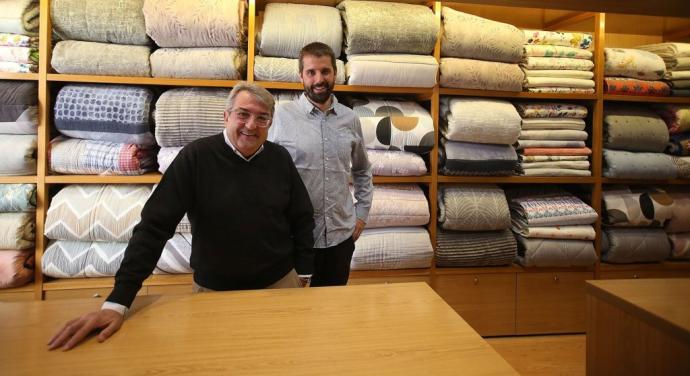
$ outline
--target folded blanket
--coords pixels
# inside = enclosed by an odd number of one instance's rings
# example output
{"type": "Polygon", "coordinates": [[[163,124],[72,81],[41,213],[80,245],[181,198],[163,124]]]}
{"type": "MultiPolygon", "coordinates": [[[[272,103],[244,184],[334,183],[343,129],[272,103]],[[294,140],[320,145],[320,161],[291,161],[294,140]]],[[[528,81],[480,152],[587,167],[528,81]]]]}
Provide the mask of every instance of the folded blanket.
{"type": "Polygon", "coordinates": [[[671,96],[686,97],[690,96],[690,89],[675,89],[671,90],[671,96]]]}
{"type": "Polygon", "coordinates": [[[594,228],[590,225],[576,225],[572,226],[549,226],[545,227],[533,226],[519,229],[518,234],[524,237],[529,238],[567,239],[584,240],[594,240],[596,235],[594,228]]]}
{"type": "MultiPolygon", "coordinates": [[[[118,270],[123,259],[127,246],[127,242],[87,242],[58,240],[50,242],[43,256],[43,271],[44,275],[57,278],[81,278],[114,276],[118,270]]],[[[191,255],[191,235],[175,234],[164,246],[162,255],[157,264],[154,274],[185,274],[193,272],[188,262],[191,255]]]]}
{"type": "Polygon", "coordinates": [[[442,139],[442,146],[439,150],[439,162],[442,167],[439,172],[444,175],[493,176],[498,176],[513,175],[517,164],[517,155],[514,148],[509,145],[498,145],[470,143],[449,141],[442,139]]]}
{"type": "Polygon", "coordinates": [[[434,143],[434,122],[428,111],[416,102],[388,100],[373,98],[354,99],[352,108],[357,115],[361,123],[362,134],[365,146],[370,149],[399,150],[418,153],[426,153],[433,149],[434,143]]]}
{"type": "Polygon", "coordinates": [[[345,51],[347,55],[367,53],[402,53],[426,55],[431,54],[434,48],[439,30],[439,26],[431,8],[423,5],[369,1],[355,1],[347,0],[340,2],[337,6],[341,13],[345,36],[345,51]]]}
{"type": "Polygon", "coordinates": [[[605,76],[617,76],[647,80],[658,80],[663,78],[666,71],[665,62],[658,56],[650,52],[634,49],[610,48],[605,48],[605,76]]]}
{"type": "Polygon", "coordinates": [[[681,80],[669,81],[668,84],[674,89],[690,89],[690,79],[685,79],[681,80]]]}
{"type": "Polygon", "coordinates": [[[669,134],[676,134],[690,131],[690,105],[661,104],[655,107],[656,112],[663,118],[668,128],[669,134]]]}
{"type": "Polygon", "coordinates": [[[34,250],[4,250],[0,252],[0,289],[20,287],[29,283],[33,280],[34,276],[35,261],[34,254],[34,250]]]}
{"type": "MultiPolygon", "coordinates": [[[[526,118],[532,119],[533,118],[567,118],[582,119],[587,116],[588,110],[586,106],[570,103],[548,102],[519,102],[514,104],[518,112],[523,119],[526,118]]],[[[575,121],[579,124],[584,124],[584,121],[575,121]]],[[[560,119],[556,119],[555,122],[560,121],[560,119]]],[[[546,121],[545,119],[541,119],[542,121],[546,121]]]]}
{"type": "Polygon", "coordinates": [[[525,91],[529,92],[544,93],[557,93],[578,94],[595,94],[595,88],[583,88],[561,87],[553,87],[545,86],[543,87],[533,87],[525,88],[525,91]]]}
{"type": "Polygon", "coordinates": [[[36,134],[38,123],[38,92],[36,82],[16,81],[0,81],[0,134],[36,134]]]}
{"type": "Polygon", "coordinates": [[[588,139],[588,133],[584,131],[572,130],[521,130],[519,137],[520,140],[563,140],[567,141],[574,140],[583,141],[588,139]]]}
{"type": "Polygon", "coordinates": [[[597,220],[598,216],[596,212],[593,208],[574,195],[564,192],[560,192],[544,193],[541,192],[533,194],[525,194],[510,198],[509,203],[511,214],[513,231],[520,233],[524,228],[535,226],[541,227],[550,226],[573,225],[588,225],[593,223],[597,220]]]}
{"type": "Polygon", "coordinates": [[[521,168],[526,170],[529,169],[567,169],[588,170],[590,166],[589,161],[585,160],[579,160],[571,161],[565,160],[567,161],[555,161],[533,162],[529,162],[523,161],[520,165],[521,168]]]}
{"type": "Polygon", "coordinates": [[[117,143],[129,143],[143,145],[153,145],[155,141],[150,130],[150,112],[154,95],[151,88],[114,85],[86,84],[82,85],[64,85],[57,96],[54,109],[54,125],[64,135],[78,138],[117,143]]]}
{"type": "Polygon", "coordinates": [[[526,169],[522,170],[521,174],[525,176],[591,176],[591,172],[589,170],[566,168],[562,168],[538,168],[526,169]]]}
{"type": "Polygon", "coordinates": [[[676,234],[668,234],[668,240],[670,241],[672,249],[671,250],[671,258],[676,259],[681,259],[686,260],[690,259],[690,233],[680,233],[676,234]]]}
{"type": "Polygon", "coordinates": [[[525,37],[524,43],[528,45],[545,45],[564,46],[582,49],[589,49],[592,43],[592,35],[587,33],[565,32],[544,31],[538,30],[523,30],[525,37]]]}
{"type": "Polygon", "coordinates": [[[440,80],[441,87],[488,90],[509,91],[521,91],[524,75],[518,64],[512,64],[465,59],[451,58],[442,58],[440,68],[441,73],[440,80]]]}
{"type": "Polygon", "coordinates": [[[244,51],[236,48],[162,48],[155,51],[150,57],[152,77],[166,78],[212,79],[241,80],[246,71],[247,56],[244,51]]]}
{"type": "Polygon", "coordinates": [[[539,69],[535,70],[531,69],[523,68],[522,69],[524,73],[527,78],[534,77],[564,78],[577,79],[581,79],[590,80],[594,78],[594,73],[590,71],[576,70],[545,70],[539,69]]]}
{"type": "Polygon", "coordinates": [[[191,2],[183,0],[143,0],[143,12],[147,33],[159,47],[241,47],[246,35],[245,14],[247,4],[245,0],[208,0],[191,2]]]}
{"type": "Polygon", "coordinates": [[[666,96],[670,95],[670,88],[667,83],[660,81],[648,81],[628,78],[606,77],[604,82],[605,92],[608,94],[631,95],[650,96],[666,96]]]}
{"type": "Polygon", "coordinates": [[[378,184],[374,186],[373,197],[368,219],[365,228],[420,226],[426,225],[429,221],[430,215],[428,202],[424,193],[418,185],[410,184],[397,185],[391,184],[378,184]]]}
{"type": "Polygon", "coordinates": [[[105,43],[74,41],[60,41],[54,46],[51,63],[56,72],[64,74],[73,74],[119,76],[150,77],[151,73],[149,62],[150,54],[150,48],[146,46],[121,45],[105,43]]]}
{"type": "MultiPolygon", "coordinates": [[[[578,148],[585,147],[585,141],[569,140],[518,140],[516,147],[517,150],[521,150],[533,148],[578,148]]],[[[580,132],[579,130],[574,132],[580,132]]]]}
{"type": "Polygon", "coordinates": [[[14,213],[0,213],[0,254],[5,249],[16,250],[29,248],[34,246],[35,234],[35,213],[31,212],[18,212],[14,213]]]}
{"type": "Polygon", "coordinates": [[[662,227],[673,215],[673,209],[674,203],[673,198],[664,191],[657,188],[636,188],[633,190],[629,188],[624,187],[620,188],[612,188],[605,190],[602,195],[603,208],[606,214],[603,219],[604,223],[611,226],[624,227],[662,227]]]}
{"type": "Polygon", "coordinates": [[[316,5],[280,3],[269,3],[265,6],[261,31],[257,38],[258,52],[263,56],[269,56],[293,58],[298,58],[302,47],[312,42],[321,42],[326,44],[333,50],[336,57],[341,56],[342,36],[343,36],[340,13],[335,7],[316,5]]]}
{"type": "Polygon", "coordinates": [[[677,172],[677,178],[690,178],[690,157],[682,157],[672,156],[671,158],[676,168],[677,172]]]}
{"type": "Polygon", "coordinates": [[[438,64],[435,58],[431,56],[413,55],[348,55],[348,61],[345,67],[348,85],[379,86],[406,87],[424,87],[429,88],[436,85],[436,77],[438,69],[438,64]]]}
{"type": "MultiPolygon", "coordinates": [[[[255,56],[254,65],[254,77],[256,81],[292,82],[301,82],[299,76],[299,59],[282,58],[274,57],[255,56]]],[[[335,84],[344,84],[346,80],[346,72],[344,63],[340,60],[336,60],[336,75],[335,84]]]]}
{"type": "Polygon", "coordinates": [[[592,241],[584,240],[547,239],[535,238],[527,238],[520,236],[516,236],[518,247],[518,255],[517,260],[521,265],[529,267],[558,267],[589,266],[593,265],[597,260],[597,256],[592,241]]]}
{"type": "Polygon", "coordinates": [[[690,155],[690,133],[682,133],[680,134],[671,135],[667,147],[666,152],[673,155],[681,156],[685,156],[690,155]]]}
{"type": "Polygon", "coordinates": [[[510,228],[510,215],[505,194],[500,187],[492,185],[485,186],[456,186],[450,187],[444,186],[439,189],[438,198],[438,220],[440,227],[446,230],[476,231],[504,230],[510,228]]]}
{"type": "Polygon", "coordinates": [[[575,148],[526,148],[521,151],[521,154],[527,156],[533,155],[554,156],[570,156],[587,155],[591,155],[591,149],[584,147],[579,147],[575,148]]]}
{"type": "Polygon", "coordinates": [[[50,171],[65,174],[76,174],[125,175],[140,175],[155,168],[155,151],[148,147],[132,144],[110,143],[112,142],[75,139],[59,137],[51,141],[51,148],[49,156],[50,171]]]}
{"type": "Polygon", "coordinates": [[[351,270],[386,270],[391,269],[430,268],[433,255],[433,248],[427,230],[421,227],[390,227],[392,228],[365,229],[356,243],[351,265],[351,270]]]}
{"type": "Polygon", "coordinates": [[[36,203],[36,184],[0,184],[0,212],[31,212],[35,211],[36,203]]]}
{"type": "Polygon", "coordinates": [[[4,32],[0,32],[0,46],[25,47],[29,47],[38,48],[38,37],[36,37],[25,35],[8,33],[4,32]]]}
{"type": "Polygon", "coordinates": [[[487,19],[458,11],[448,7],[442,7],[443,32],[441,46],[441,56],[464,58],[511,63],[518,63],[522,57],[522,47],[524,36],[521,30],[512,25],[487,19]]]}
{"type": "Polygon", "coordinates": [[[588,161],[589,157],[584,155],[580,156],[575,155],[571,156],[563,155],[565,156],[555,155],[520,155],[520,159],[522,163],[550,162],[565,161],[588,161]]]}
{"type": "Polygon", "coordinates": [[[38,0],[0,0],[0,8],[2,11],[0,14],[0,30],[6,33],[21,34],[31,36],[37,36],[39,31],[39,17],[40,5],[38,0]]]}
{"type": "Polygon", "coordinates": [[[467,142],[510,145],[516,141],[520,132],[521,119],[511,102],[496,99],[444,97],[441,102],[441,115],[447,119],[447,125],[442,130],[444,136],[448,139],[454,141],[463,141],[467,142]]]}
{"type": "Polygon", "coordinates": [[[592,52],[578,47],[574,47],[554,45],[549,45],[527,44],[523,46],[523,56],[528,57],[534,56],[535,57],[558,57],[565,58],[584,59],[591,60],[593,56],[592,52]]]}
{"type": "Polygon", "coordinates": [[[673,201],[672,210],[672,215],[669,221],[666,223],[665,230],[668,233],[690,232],[690,192],[688,192],[683,188],[679,189],[668,190],[668,194],[673,201]]]}
{"type": "Polygon", "coordinates": [[[2,135],[0,138],[0,148],[3,152],[0,158],[0,176],[19,176],[32,175],[36,174],[36,165],[37,135],[2,135]]]}
{"type": "Polygon", "coordinates": [[[595,64],[590,60],[581,59],[565,58],[543,57],[524,57],[520,65],[525,68],[532,70],[570,70],[591,71],[595,64]]]}
{"type": "Polygon", "coordinates": [[[145,0],[127,0],[109,1],[87,0],[51,0],[50,13],[54,33],[64,40],[76,40],[119,44],[126,45],[148,45],[150,41],[147,36],[142,7],[145,0]]]}
{"type": "Polygon", "coordinates": [[[164,147],[159,150],[157,155],[157,159],[159,167],[158,171],[159,170],[163,175],[173,161],[177,156],[183,147],[164,147]]]}
{"type": "Polygon", "coordinates": [[[690,43],[659,43],[657,44],[646,45],[635,47],[639,49],[651,52],[661,57],[664,61],[668,70],[684,70],[690,68],[690,43]]]}
{"type": "Polygon", "coordinates": [[[38,70],[38,65],[34,64],[26,64],[22,63],[8,62],[0,61],[0,72],[15,73],[36,73],[38,70]]]}
{"type": "Polygon", "coordinates": [[[151,192],[152,187],[148,185],[67,185],[54,196],[48,209],[45,225],[45,236],[51,239],[80,241],[127,242],[131,238],[133,228],[140,220],[140,213],[151,192]]]}
{"type": "Polygon", "coordinates": [[[496,231],[466,232],[457,232],[440,230],[437,235],[436,262],[436,266],[441,267],[470,267],[507,265],[511,264],[515,257],[517,252],[517,245],[515,239],[510,230],[496,231]]]}
{"type": "MultiPolygon", "coordinates": [[[[523,117],[521,126],[522,130],[555,130],[559,129],[580,130],[584,130],[586,126],[585,120],[576,118],[555,118],[551,117],[545,118],[526,118],[524,114],[523,117]]],[[[535,114],[556,114],[561,113],[565,115],[565,113],[562,109],[557,112],[553,112],[545,109],[544,111],[536,109],[535,114]]],[[[519,112],[520,110],[520,104],[515,104],[519,112]]],[[[525,110],[523,113],[528,114],[525,110]]],[[[565,110],[569,112],[571,111],[565,110]]]]}
{"type": "Polygon", "coordinates": [[[610,178],[633,179],[672,179],[676,178],[676,168],[668,155],[659,153],[637,153],[622,151],[604,149],[604,168],[603,175],[610,178]]]}
{"type": "Polygon", "coordinates": [[[373,176],[419,176],[427,174],[427,168],[423,159],[417,154],[402,151],[382,150],[373,150],[369,149],[367,153],[373,176]]]}
{"type": "Polygon", "coordinates": [[[155,135],[158,144],[163,147],[176,146],[183,146],[197,139],[220,133],[224,127],[223,113],[225,109],[225,104],[229,93],[229,89],[195,88],[177,88],[168,90],[161,95],[156,103],[155,120],[155,135]]]}
{"type": "Polygon", "coordinates": [[[4,46],[0,46],[0,61],[20,63],[27,64],[38,64],[39,56],[38,49],[33,47],[22,47],[4,46]]]}
{"type": "Polygon", "coordinates": [[[670,257],[671,249],[668,238],[662,229],[615,228],[606,228],[604,231],[602,251],[602,261],[610,263],[660,262],[670,257]]]}
{"type": "Polygon", "coordinates": [[[687,71],[672,71],[666,72],[665,76],[664,74],[664,79],[671,80],[671,81],[682,80],[686,80],[690,79],[690,70],[685,70],[687,71]]]}
{"type": "Polygon", "coordinates": [[[654,112],[644,107],[627,105],[629,106],[607,106],[604,115],[604,146],[609,149],[616,149],[632,151],[651,152],[663,152],[668,143],[669,137],[666,125],[662,119],[654,112]]]}
{"type": "Polygon", "coordinates": [[[594,88],[595,85],[594,80],[588,79],[571,78],[561,77],[526,77],[523,84],[525,88],[552,87],[581,88],[594,88]]]}

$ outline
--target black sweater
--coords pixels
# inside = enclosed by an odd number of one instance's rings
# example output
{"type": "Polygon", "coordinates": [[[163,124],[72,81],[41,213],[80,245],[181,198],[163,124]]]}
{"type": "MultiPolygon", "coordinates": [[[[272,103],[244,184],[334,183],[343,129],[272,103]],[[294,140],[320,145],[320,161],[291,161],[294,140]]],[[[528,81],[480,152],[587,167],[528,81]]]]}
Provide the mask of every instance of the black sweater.
{"type": "Polygon", "coordinates": [[[217,290],[254,289],[265,287],[279,280],[294,268],[301,274],[311,274],[313,267],[313,209],[306,189],[288,152],[282,147],[266,141],[263,151],[248,162],[239,157],[226,143],[222,134],[200,139],[184,147],[166,172],[142,210],[141,221],[134,229],[120,268],[115,277],[115,287],[106,300],[129,306],[143,282],[152,273],[167,240],[173,236],[177,225],[186,211],[191,224],[193,238],[191,260],[195,282],[204,287],[217,290]]]}

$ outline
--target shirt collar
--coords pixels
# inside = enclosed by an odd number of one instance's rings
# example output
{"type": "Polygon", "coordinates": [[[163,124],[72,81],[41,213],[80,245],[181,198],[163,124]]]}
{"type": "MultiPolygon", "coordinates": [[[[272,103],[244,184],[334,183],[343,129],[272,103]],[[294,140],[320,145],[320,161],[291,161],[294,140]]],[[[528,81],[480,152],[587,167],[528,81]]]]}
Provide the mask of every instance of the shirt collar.
{"type": "Polygon", "coordinates": [[[247,158],[239,152],[229,139],[227,135],[227,128],[222,131],[226,144],[230,146],[234,153],[240,157],[244,160],[248,162],[250,161],[260,153],[264,148],[264,147],[263,143],[260,147],[254,154],[247,158]]]}
{"type": "MultiPolygon", "coordinates": [[[[321,110],[317,107],[307,98],[306,93],[303,92],[300,96],[298,100],[299,105],[305,113],[309,114],[316,110],[320,112],[321,110]]],[[[336,97],[332,93],[331,95],[332,102],[330,107],[325,113],[332,112],[337,115],[336,106],[339,103],[336,97]]]]}

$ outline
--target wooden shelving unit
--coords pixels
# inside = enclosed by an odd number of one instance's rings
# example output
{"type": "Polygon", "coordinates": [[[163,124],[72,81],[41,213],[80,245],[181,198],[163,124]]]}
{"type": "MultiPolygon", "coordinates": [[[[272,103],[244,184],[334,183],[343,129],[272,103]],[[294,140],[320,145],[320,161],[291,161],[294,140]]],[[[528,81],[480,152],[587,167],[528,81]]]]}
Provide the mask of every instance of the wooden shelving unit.
{"type": "MultiPolygon", "coordinates": [[[[337,85],[336,93],[408,96],[427,103],[433,119],[437,141],[439,134],[439,105],[442,96],[463,96],[500,98],[510,100],[539,100],[575,102],[587,105],[591,112],[588,130],[591,134],[588,146],[592,149],[590,177],[534,177],[518,176],[496,177],[438,175],[438,142],[427,158],[429,171],[428,175],[412,177],[374,177],[374,183],[416,183],[428,190],[431,219],[428,228],[433,244],[436,238],[437,194],[439,186],[449,184],[497,184],[505,186],[519,184],[554,184],[582,186],[591,193],[591,204],[598,213],[602,214],[601,195],[603,186],[613,184],[690,185],[690,179],[654,181],[610,179],[602,178],[603,112],[606,104],[613,102],[690,104],[690,98],[625,96],[603,94],[604,47],[626,47],[681,38],[687,41],[690,34],[690,19],[663,17],[676,15],[677,9],[671,6],[654,7],[654,16],[622,15],[602,12],[616,11],[625,4],[604,2],[595,9],[587,9],[592,3],[585,4],[573,0],[531,1],[529,5],[544,8],[530,8],[512,0],[494,0],[480,4],[415,0],[401,0],[405,2],[425,5],[433,9],[440,25],[442,6],[449,6],[461,11],[528,29],[571,30],[588,32],[594,34],[595,94],[559,94],[473,90],[435,87],[419,88],[337,85]]],[[[532,323],[529,330],[517,323],[525,309],[543,304],[558,306],[558,297],[565,299],[587,279],[640,273],[642,277],[651,275],[690,276],[690,263],[667,262],[658,264],[612,265],[599,263],[589,268],[525,268],[515,264],[503,267],[443,268],[432,267],[421,269],[372,271],[352,271],[352,283],[427,281],[483,334],[494,335],[527,333],[540,325],[532,323]],[[496,310],[506,315],[497,319],[490,314],[496,310]],[[501,321],[499,326],[492,326],[491,320],[501,321]]],[[[49,170],[47,156],[52,124],[52,96],[65,83],[87,83],[141,85],[164,87],[211,87],[230,88],[239,82],[232,80],[168,79],[158,78],[56,74],[50,66],[52,29],[50,19],[50,0],[41,0],[40,61],[38,73],[24,74],[0,73],[0,80],[22,80],[37,81],[39,89],[38,165],[36,175],[23,177],[0,177],[0,183],[37,183],[36,260],[36,278],[33,284],[17,289],[0,291],[0,299],[32,293],[35,299],[44,299],[46,295],[66,297],[79,295],[58,295],[62,292],[77,293],[81,291],[98,297],[113,286],[113,278],[102,278],[45,280],[41,272],[41,258],[48,242],[43,236],[46,213],[50,203],[49,188],[54,185],[77,184],[157,184],[162,176],[157,171],[139,176],[85,175],[54,175],[49,170]]],[[[145,281],[143,293],[181,293],[191,289],[191,275],[155,275],[145,281]]],[[[256,32],[267,0],[248,0],[247,80],[254,82],[253,72],[256,32]]],[[[271,82],[255,81],[260,85],[271,90],[302,90],[302,83],[271,82]]],[[[335,6],[338,0],[295,0],[300,3],[335,6]]],[[[601,254],[600,242],[601,220],[595,222],[597,255],[601,254]]],[[[643,10],[636,2],[620,12],[633,12],[643,10]]],[[[583,328],[578,318],[561,328],[583,328]]],[[[439,36],[433,55],[438,61],[441,57],[439,36]]],[[[544,333],[564,331],[544,325],[544,333]]]]}

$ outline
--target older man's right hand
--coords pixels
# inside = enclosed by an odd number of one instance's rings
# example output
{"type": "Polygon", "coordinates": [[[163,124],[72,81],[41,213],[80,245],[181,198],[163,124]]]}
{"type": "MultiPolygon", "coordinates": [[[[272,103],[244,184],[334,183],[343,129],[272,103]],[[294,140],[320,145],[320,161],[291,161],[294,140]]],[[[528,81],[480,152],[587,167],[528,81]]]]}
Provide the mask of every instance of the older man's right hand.
{"type": "Polygon", "coordinates": [[[110,309],[101,309],[101,310],[88,313],[80,317],[67,322],[51,339],[47,344],[50,351],[60,347],[65,351],[70,350],[82,341],[88,334],[97,329],[101,329],[97,339],[99,342],[103,342],[120,329],[124,320],[124,316],[118,312],[110,309]]]}

